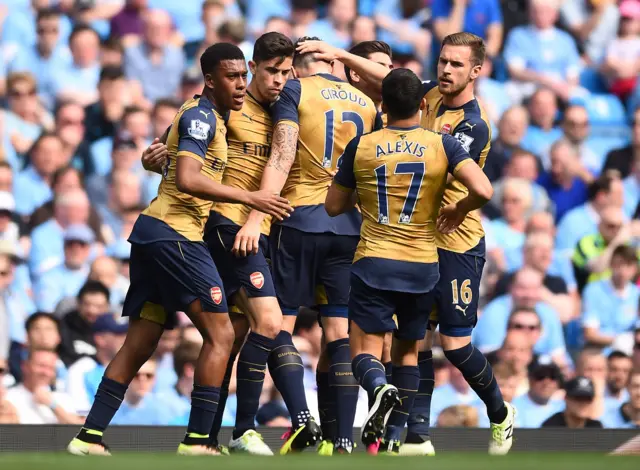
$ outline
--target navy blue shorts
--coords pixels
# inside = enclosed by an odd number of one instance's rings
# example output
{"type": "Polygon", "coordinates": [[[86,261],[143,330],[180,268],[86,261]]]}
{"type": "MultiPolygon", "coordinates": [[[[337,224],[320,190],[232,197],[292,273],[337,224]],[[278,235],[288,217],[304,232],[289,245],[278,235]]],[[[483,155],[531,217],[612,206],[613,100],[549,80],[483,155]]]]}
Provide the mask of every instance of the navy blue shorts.
{"type": "Polygon", "coordinates": [[[346,317],[349,294],[350,269],[359,240],[358,236],[337,235],[329,233],[308,233],[289,227],[274,224],[269,239],[271,266],[276,293],[284,314],[293,314],[301,306],[311,307],[318,304],[316,289],[322,290],[322,297],[326,297],[326,305],[320,305],[320,311],[323,316],[346,317]]]}
{"type": "Polygon", "coordinates": [[[429,317],[433,307],[434,299],[434,291],[421,294],[382,290],[371,287],[361,280],[356,274],[351,274],[351,291],[349,301],[349,320],[354,322],[366,333],[373,334],[394,331],[394,336],[401,340],[420,340],[424,338],[429,324],[429,317]],[[395,313],[397,324],[394,320],[395,313]]]}
{"type": "Polygon", "coordinates": [[[440,278],[435,290],[436,295],[434,308],[430,318],[430,330],[434,330],[439,324],[439,331],[445,335],[455,337],[461,337],[470,336],[477,321],[477,311],[478,307],[480,282],[485,261],[483,257],[470,254],[462,254],[440,249],[438,249],[440,278]]]}
{"type": "Polygon", "coordinates": [[[130,286],[126,296],[123,308],[123,316],[134,318],[143,318],[163,325],[168,329],[176,326],[176,311],[188,311],[188,306],[195,300],[200,300],[203,312],[226,313],[228,309],[222,282],[205,243],[186,241],[159,241],[145,244],[132,243],[130,262],[130,286]]]}
{"type": "Polygon", "coordinates": [[[242,227],[235,225],[220,225],[213,227],[204,237],[212,257],[221,275],[228,299],[242,288],[246,290],[248,297],[272,297],[276,296],[270,269],[265,255],[268,251],[268,238],[261,234],[258,253],[243,257],[235,256],[231,251],[233,247],[236,235],[242,227]]]}

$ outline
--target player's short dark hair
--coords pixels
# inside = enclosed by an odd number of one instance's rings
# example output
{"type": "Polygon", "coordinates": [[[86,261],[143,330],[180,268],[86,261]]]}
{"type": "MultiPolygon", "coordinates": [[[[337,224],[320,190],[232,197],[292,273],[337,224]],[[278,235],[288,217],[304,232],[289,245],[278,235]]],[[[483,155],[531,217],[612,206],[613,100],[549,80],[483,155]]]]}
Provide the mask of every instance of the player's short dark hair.
{"type": "Polygon", "coordinates": [[[634,247],[627,245],[622,245],[615,248],[612,254],[611,258],[612,260],[617,257],[622,259],[625,264],[638,264],[638,257],[636,249],[634,247]]]}
{"type": "Polygon", "coordinates": [[[68,42],[70,45],[73,41],[75,37],[84,32],[90,32],[94,34],[98,39],[99,41],[99,35],[96,30],[93,29],[93,28],[86,24],[79,24],[74,27],[69,36],[68,42]]]}
{"type": "Polygon", "coordinates": [[[451,34],[445,37],[442,42],[442,48],[446,45],[459,46],[466,46],[470,47],[472,53],[471,56],[471,61],[473,66],[482,65],[486,55],[486,47],[483,39],[477,35],[467,32],[459,32],[457,33],[451,34]]]}
{"type": "MultiPolygon", "coordinates": [[[[360,57],[367,58],[374,53],[383,53],[392,58],[392,51],[390,46],[386,42],[375,40],[373,41],[363,41],[352,46],[349,51],[350,53],[360,57]]],[[[344,68],[345,74],[349,83],[353,85],[350,73],[351,69],[345,65],[344,68]]]]}
{"type": "Polygon", "coordinates": [[[314,62],[318,61],[316,53],[307,53],[301,54],[297,52],[297,47],[302,43],[306,41],[320,41],[321,39],[315,36],[309,37],[310,36],[305,36],[298,39],[295,44],[296,51],[294,52],[293,61],[293,67],[306,67],[310,64],[314,62]]]}
{"type": "Polygon", "coordinates": [[[195,365],[199,356],[201,347],[196,343],[189,341],[182,341],[174,351],[174,368],[178,377],[182,377],[184,373],[184,369],[187,364],[195,365]]]}
{"type": "Polygon", "coordinates": [[[620,181],[621,177],[619,170],[607,170],[602,174],[594,181],[589,185],[587,193],[588,199],[589,201],[593,201],[599,193],[604,192],[610,192],[612,184],[616,181],[620,181]]]}
{"type": "Polygon", "coordinates": [[[202,55],[200,59],[201,68],[203,75],[214,73],[220,62],[228,60],[241,60],[245,61],[245,57],[241,49],[232,43],[217,43],[207,48],[202,55]]]}
{"type": "Polygon", "coordinates": [[[286,36],[278,32],[267,32],[258,38],[255,43],[253,53],[253,61],[259,63],[276,58],[282,58],[293,57],[295,49],[292,41],[286,36]]]}
{"type": "Polygon", "coordinates": [[[120,79],[124,79],[125,75],[124,71],[122,67],[110,65],[102,68],[99,79],[100,82],[107,81],[114,81],[120,79]]]}
{"type": "Polygon", "coordinates": [[[382,85],[382,96],[383,102],[390,119],[405,119],[414,116],[420,110],[420,103],[423,97],[423,93],[422,82],[415,73],[408,69],[402,68],[392,70],[383,80],[382,85]]]}
{"type": "Polygon", "coordinates": [[[108,301],[110,297],[110,293],[108,288],[101,282],[92,280],[88,280],[81,288],[77,296],[77,300],[80,302],[85,295],[98,293],[104,295],[108,301]]]}
{"type": "Polygon", "coordinates": [[[36,20],[36,24],[40,21],[44,19],[54,18],[58,18],[62,15],[61,14],[56,8],[46,7],[48,8],[39,9],[37,13],[36,20]]]}
{"type": "Polygon", "coordinates": [[[55,324],[58,329],[59,327],[59,322],[58,318],[51,313],[47,312],[37,312],[32,315],[28,317],[25,323],[25,328],[27,332],[29,332],[34,323],[39,320],[44,318],[50,320],[55,324]]]}

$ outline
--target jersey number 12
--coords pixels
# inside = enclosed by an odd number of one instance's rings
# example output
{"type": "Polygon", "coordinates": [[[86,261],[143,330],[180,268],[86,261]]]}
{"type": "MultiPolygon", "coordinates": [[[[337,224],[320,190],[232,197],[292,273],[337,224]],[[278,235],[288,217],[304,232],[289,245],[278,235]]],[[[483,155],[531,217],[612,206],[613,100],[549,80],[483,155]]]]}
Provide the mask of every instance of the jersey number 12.
{"type": "MultiPolygon", "coordinates": [[[[325,133],[324,152],[322,164],[323,168],[332,168],[333,163],[334,145],[334,131],[335,127],[334,118],[334,110],[325,111],[325,133]]],[[[364,120],[358,113],[351,111],[344,111],[342,114],[342,124],[349,122],[353,123],[356,128],[356,134],[352,137],[361,136],[364,132],[364,120]]]]}
{"type": "MultiPolygon", "coordinates": [[[[411,174],[412,176],[408,191],[405,198],[402,210],[399,216],[398,223],[403,224],[410,224],[416,205],[425,172],[425,162],[397,162],[394,172],[395,175],[406,174],[411,174]]],[[[389,224],[389,208],[387,188],[387,164],[383,164],[375,169],[377,184],[378,212],[378,224],[389,224]]]]}

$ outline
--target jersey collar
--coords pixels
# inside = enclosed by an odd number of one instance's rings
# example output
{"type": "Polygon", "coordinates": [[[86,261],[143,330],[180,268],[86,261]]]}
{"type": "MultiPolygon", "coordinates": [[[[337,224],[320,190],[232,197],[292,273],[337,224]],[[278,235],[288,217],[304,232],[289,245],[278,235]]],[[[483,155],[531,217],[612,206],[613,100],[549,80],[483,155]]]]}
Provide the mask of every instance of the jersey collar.
{"type": "Polygon", "coordinates": [[[257,104],[267,111],[269,110],[269,104],[267,103],[268,104],[263,103],[256,98],[252,93],[247,90],[247,95],[257,104]]]}
{"type": "Polygon", "coordinates": [[[387,126],[387,129],[393,130],[404,131],[409,131],[414,130],[420,128],[419,124],[414,126],[405,127],[395,126],[387,126]]]}
{"type": "Polygon", "coordinates": [[[202,95],[194,95],[194,99],[199,99],[199,102],[203,105],[210,108],[215,111],[218,115],[222,117],[225,122],[228,120],[229,115],[229,111],[223,114],[220,111],[206,96],[202,95]]]}
{"type": "Polygon", "coordinates": [[[331,74],[327,73],[319,73],[314,75],[315,76],[319,76],[328,80],[333,81],[339,82],[343,82],[345,81],[331,74]]]}

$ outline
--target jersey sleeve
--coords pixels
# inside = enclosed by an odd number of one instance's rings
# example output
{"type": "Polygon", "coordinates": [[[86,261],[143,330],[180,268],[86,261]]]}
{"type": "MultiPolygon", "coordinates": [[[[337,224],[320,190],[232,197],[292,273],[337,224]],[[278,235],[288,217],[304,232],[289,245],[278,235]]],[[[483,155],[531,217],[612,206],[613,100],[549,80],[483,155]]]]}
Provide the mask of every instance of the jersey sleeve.
{"type": "Polygon", "coordinates": [[[197,107],[193,107],[184,111],[178,123],[178,155],[190,156],[199,160],[204,161],[207,151],[209,145],[215,136],[216,126],[216,120],[214,112],[211,110],[207,112],[197,107]]]}
{"type": "Polygon", "coordinates": [[[437,87],[437,83],[434,79],[429,81],[423,81],[422,84],[422,92],[423,90],[422,96],[426,95],[429,91],[436,87],[437,87]]]}
{"type": "Polygon", "coordinates": [[[476,163],[480,163],[480,157],[482,152],[490,141],[490,129],[486,122],[479,116],[474,116],[473,118],[464,120],[453,130],[452,134],[455,139],[459,141],[463,148],[476,163]]]}
{"type": "Polygon", "coordinates": [[[334,182],[338,185],[344,188],[352,189],[356,189],[356,181],[354,171],[354,163],[358,145],[360,140],[359,136],[354,137],[346,147],[343,154],[339,160],[339,166],[337,174],[334,177],[334,182]]]}
{"type": "Polygon", "coordinates": [[[442,140],[443,148],[448,161],[448,170],[453,176],[456,171],[470,160],[470,156],[458,140],[450,135],[442,134],[442,140]]]}
{"type": "Polygon", "coordinates": [[[289,80],[285,85],[277,100],[271,105],[270,112],[274,127],[278,122],[285,121],[289,121],[299,125],[299,118],[298,107],[300,103],[301,95],[301,84],[299,80],[295,79],[293,80],[289,80]]]}

